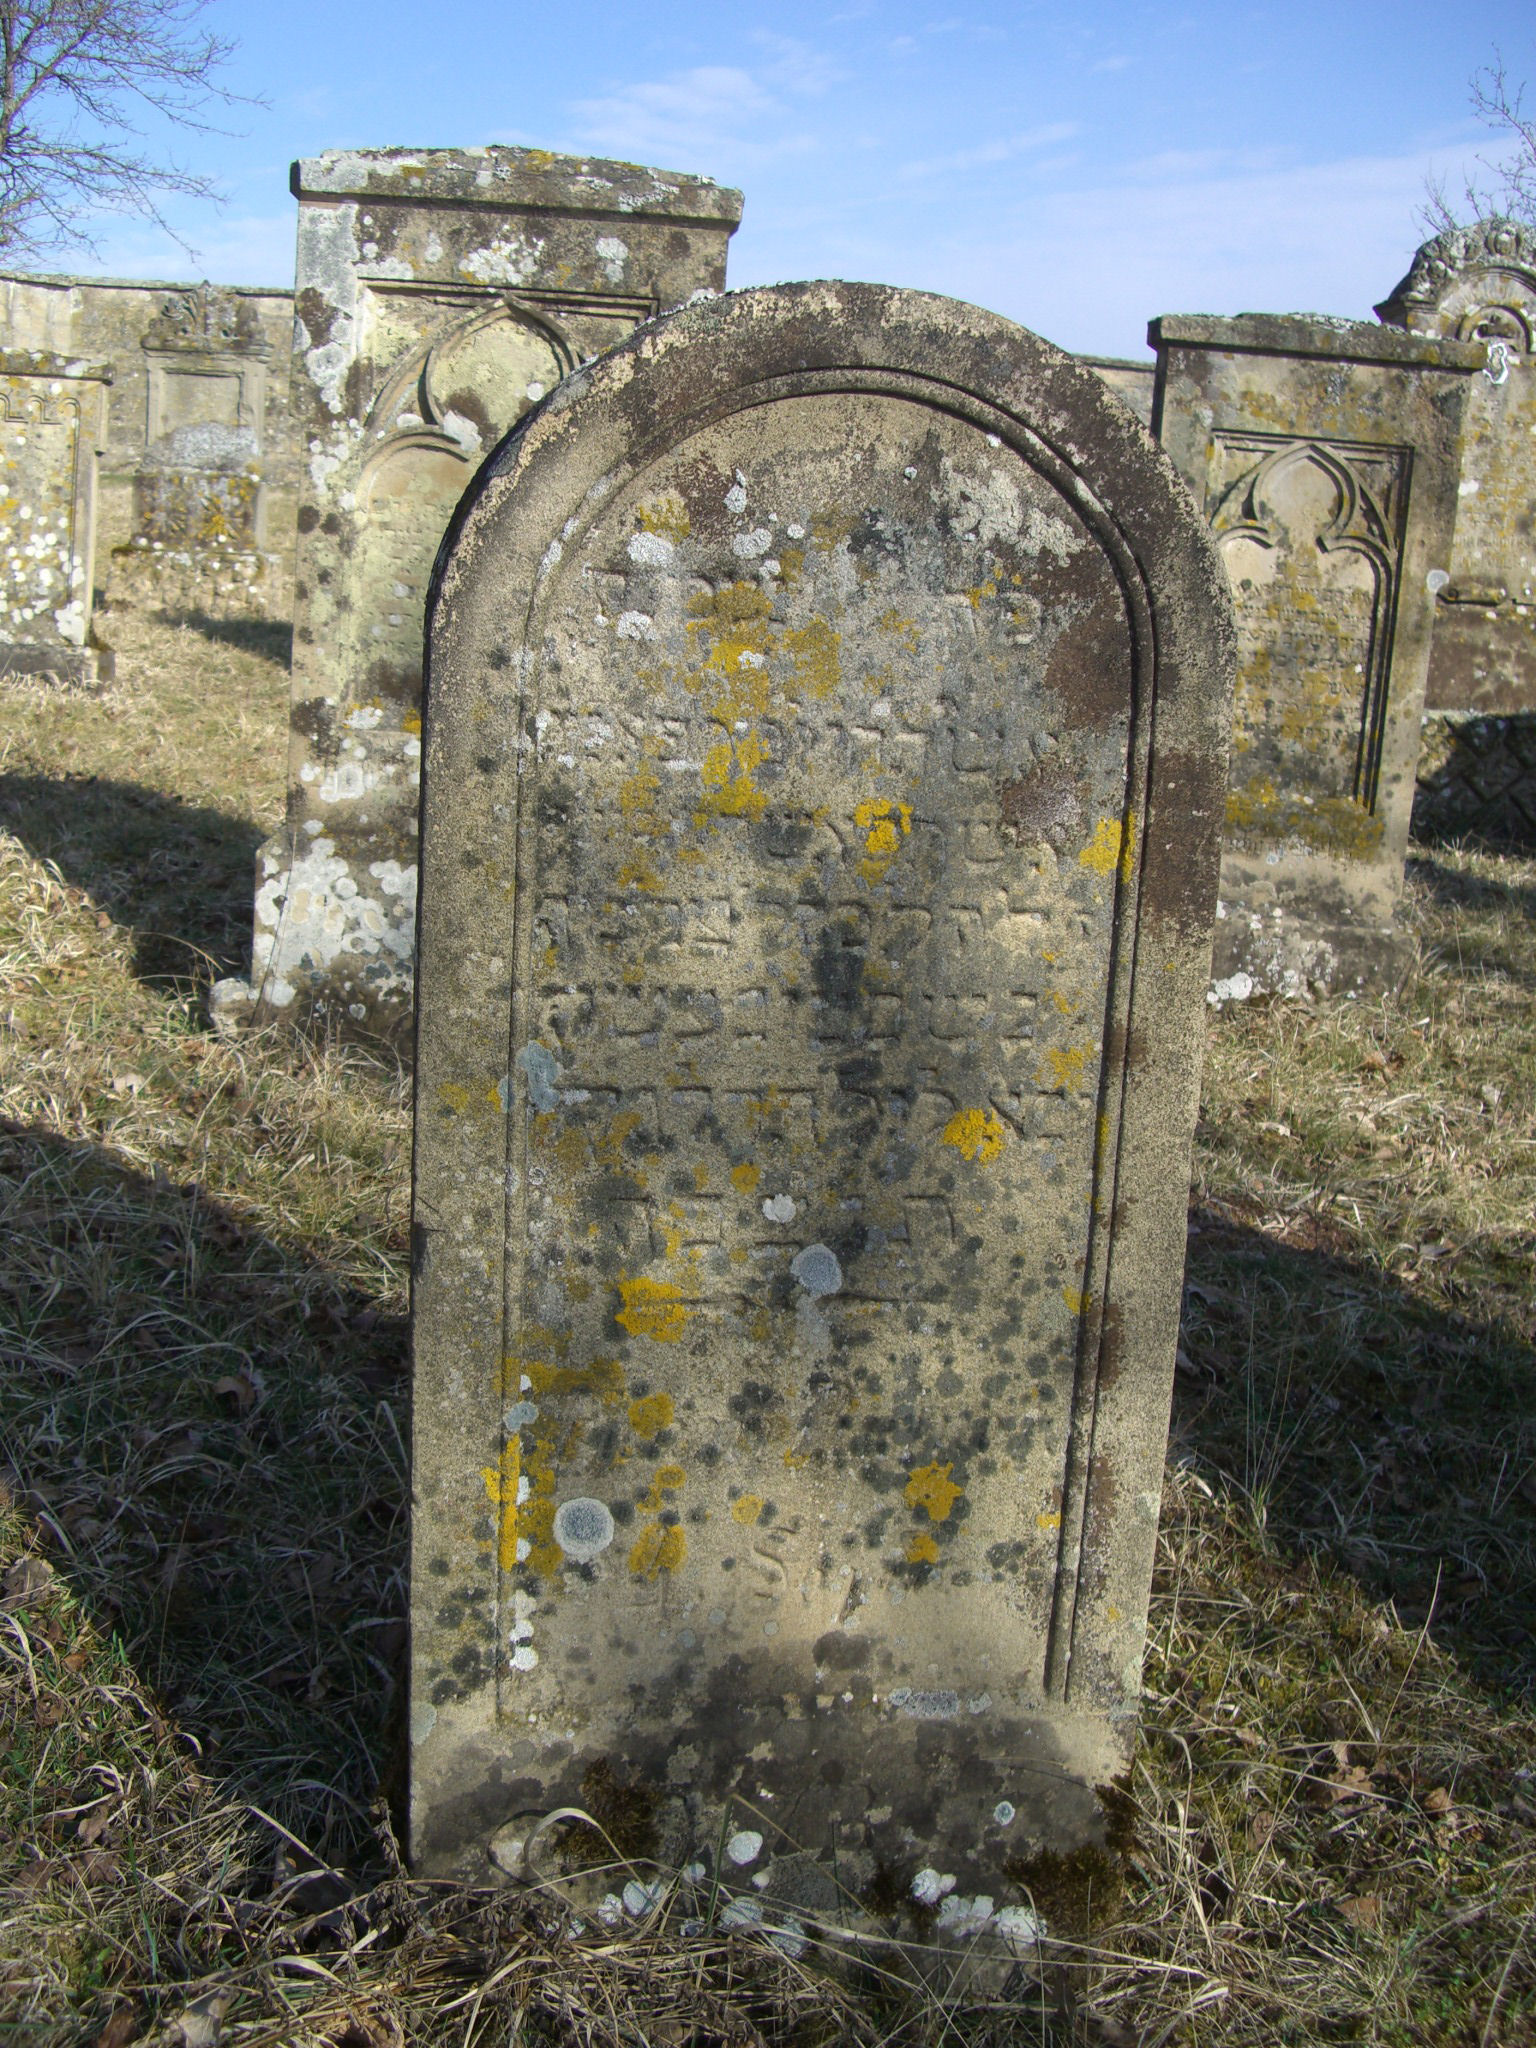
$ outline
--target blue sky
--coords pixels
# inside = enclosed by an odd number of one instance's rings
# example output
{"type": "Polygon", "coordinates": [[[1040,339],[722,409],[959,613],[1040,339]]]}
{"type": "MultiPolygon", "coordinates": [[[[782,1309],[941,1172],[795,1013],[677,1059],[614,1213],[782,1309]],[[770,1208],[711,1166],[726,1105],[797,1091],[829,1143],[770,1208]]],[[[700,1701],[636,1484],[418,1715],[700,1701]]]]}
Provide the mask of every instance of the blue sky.
{"type": "Polygon", "coordinates": [[[1153,6],[1122,0],[1014,0],[962,6],[787,0],[767,12],[680,0],[596,0],[537,8],[496,1],[215,0],[206,19],[240,43],[227,82],[268,102],[230,116],[240,135],[182,137],[180,156],[225,185],[226,207],[176,206],[172,216],[198,257],[137,222],[101,222],[98,257],[57,263],[104,274],[285,284],[293,273],[288,161],[329,147],[458,146],[504,141],[648,162],[742,187],[747,211],[730,253],[733,285],[830,274],[937,290],[993,307],[1072,349],[1142,356],[1147,317],[1160,313],[1307,310],[1369,318],[1425,234],[1416,217],[1432,170],[1459,190],[1463,168],[1494,146],[1468,112],[1468,78],[1501,47],[1513,78],[1536,80],[1533,0],[1484,0],[1468,13],[1419,0],[1227,0],[1153,6]]]}

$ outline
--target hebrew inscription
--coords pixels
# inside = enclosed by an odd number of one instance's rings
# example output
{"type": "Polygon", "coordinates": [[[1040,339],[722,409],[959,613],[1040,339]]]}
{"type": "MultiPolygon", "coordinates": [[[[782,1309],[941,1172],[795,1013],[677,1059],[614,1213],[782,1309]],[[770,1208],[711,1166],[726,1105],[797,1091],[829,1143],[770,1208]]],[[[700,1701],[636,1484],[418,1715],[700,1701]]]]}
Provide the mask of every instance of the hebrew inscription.
{"type": "MultiPolygon", "coordinates": [[[[856,1872],[942,1852],[986,1927],[1003,1911],[1002,1864],[1034,1842],[1096,1840],[1134,1706],[1152,1522],[1115,1502],[1156,1499],[1099,1393],[1123,1383],[1165,1313],[1110,1298],[1131,1054],[1148,1061],[1172,990],[1200,1001],[1205,930],[1188,907],[1132,962],[1130,937],[1147,882],[1153,633],[1142,574],[1112,519],[1061,458],[1002,414],[920,374],[805,372],[797,308],[830,294],[834,346],[890,347],[894,320],[968,322],[985,316],[863,287],[808,287],[748,296],[643,331],[499,457],[534,477],[463,527],[431,633],[418,1062],[419,1657],[418,1844],[431,1861],[464,1837],[448,1784],[489,1754],[509,1760],[494,1799],[532,1813],[575,1800],[593,1770],[655,1788],[659,1832],[705,1857],[740,1800],[766,1808],[794,1850],[856,1872]],[[789,357],[762,400],[654,427],[671,387],[648,357],[675,332],[674,374],[691,393],[715,334],[789,357]],[[543,496],[530,443],[559,457],[560,491],[543,496]],[[603,440],[617,407],[629,456],[603,440]],[[500,516],[525,553],[497,553],[500,516]]],[[[1224,605],[1218,565],[1149,442],[1083,372],[1069,394],[1159,482],[1156,532],[1182,535],[1224,605]]],[[[1179,740],[1169,713],[1168,759],[1200,762],[1179,904],[1213,878],[1220,767],[1179,740]]],[[[1181,1243],[1182,1191],[1158,1165],[1181,1243]]]]}

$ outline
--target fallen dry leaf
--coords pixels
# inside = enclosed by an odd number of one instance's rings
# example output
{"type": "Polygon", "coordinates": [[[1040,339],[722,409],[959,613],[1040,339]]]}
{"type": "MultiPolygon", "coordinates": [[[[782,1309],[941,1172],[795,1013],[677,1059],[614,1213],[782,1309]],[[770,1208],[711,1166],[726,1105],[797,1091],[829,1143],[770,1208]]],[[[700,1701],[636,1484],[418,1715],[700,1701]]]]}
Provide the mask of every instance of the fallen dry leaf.
{"type": "Polygon", "coordinates": [[[1335,1901],[1336,1910],[1349,1925],[1363,1931],[1375,1932],[1379,1929],[1381,1921],[1381,1899],[1373,1893],[1342,1898],[1335,1901]]]}
{"type": "Polygon", "coordinates": [[[94,2048],[125,2048],[138,2034],[138,2020],[133,2010],[125,2006],[119,2008],[110,2016],[94,2044],[94,2048]]]}
{"type": "Polygon", "coordinates": [[[178,2048],[219,2048],[223,2018],[230,2002],[230,1993],[216,1992],[197,2000],[172,2021],[166,2031],[167,2042],[178,2048]]]}
{"type": "Polygon", "coordinates": [[[45,1559],[30,1554],[17,1559],[7,1572],[5,1578],[5,1589],[8,1601],[20,1603],[36,1597],[51,1584],[55,1576],[53,1568],[45,1559]]]}
{"type": "Polygon", "coordinates": [[[1448,1791],[1444,1786],[1435,1788],[1423,1795],[1420,1802],[1422,1809],[1433,1818],[1439,1819],[1448,1815],[1452,1811],[1453,1801],[1448,1791]]]}
{"type": "Polygon", "coordinates": [[[88,1846],[97,1842],[108,1829],[115,1814],[115,1804],[113,1798],[106,1798],[80,1818],[76,1831],[79,1839],[88,1846]]]}

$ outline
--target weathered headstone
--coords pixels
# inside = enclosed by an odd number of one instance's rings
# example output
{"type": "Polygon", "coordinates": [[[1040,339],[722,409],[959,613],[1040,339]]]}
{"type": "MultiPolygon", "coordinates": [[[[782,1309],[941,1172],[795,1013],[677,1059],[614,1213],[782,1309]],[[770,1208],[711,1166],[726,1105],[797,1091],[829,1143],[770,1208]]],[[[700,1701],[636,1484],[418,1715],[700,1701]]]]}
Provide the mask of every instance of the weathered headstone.
{"type": "Polygon", "coordinates": [[[1435,591],[1448,575],[1467,387],[1487,359],[1482,345],[1416,337],[1370,323],[1297,316],[1246,315],[1233,320],[1184,315],[1152,321],[1148,338],[1159,352],[1155,429],[1208,519],[1233,587],[1239,654],[1214,971],[1217,994],[1298,993],[1315,982],[1343,990],[1381,984],[1398,970],[1402,949],[1394,925],[1412,806],[1435,591]]]}
{"type": "Polygon", "coordinates": [[[114,550],[106,594],[108,605],[137,605],[217,616],[285,616],[292,607],[291,564],[287,535],[275,535],[285,545],[268,550],[264,458],[270,346],[255,296],[214,289],[206,284],[170,292],[140,338],[146,388],[145,448],[135,481],[136,519],[132,537],[114,550]]]}
{"type": "Polygon", "coordinates": [[[252,984],[223,984],[215,1008],[232,1021],[257,998],[267,1016],[314,1017],[387,1035],[408,1026],[413,969],[423,607],[431,566],[454,507],[487,450],[570,370],[620,339],[640,320],[724,285],[727,241],[741,215],[740,195],[703,179],[515,147],[472,150],[337,152],[294,166],[299,205],[292,413],[308,459],[298,510],[288,825],[259,855],[252,984]]]}
{"type": "Polygon", "coordinates": [[[1221,570],[1171,466],[1094,374],[1005,320],[936,297],[829,283],[747,292],[660,321],[566,384],[487,467],[445,559],[430,637],[417,1068],[412,1853],[426,1871],[514,1866],[538,1816],[574,1802],[640,1854],[703,1864],[771,1915],[863,1908],[943,1936],[1024,1935],[1032,1856],[1104,1843],[1104,1795],[1131,1752],[1164,1452],[1225,764],[1232,631],[1221,570]]]}
{"type": "Polygon", "coordinates": [[[67,683],[92,683],[98,674],[98,655],[87,645],[91,622],[96,462],[105,427],[105,402],[109,369],[36,349],[0,352],[0,471],[0,539],[3,543],[3,574],[0,578],[0,674],[47,675],[67,683]]]}
{"type": "Polygon", "coordinates": [[[293,332],[292,291],[129,281],[0,270],[0,325],[13,345],[105,365],[112,374],[95,496],[95,554],[108,608],[141,603],[178,612],[283,616],[291,605],[295,451],[287,420],[288,368],[293,332]],[[215,478],[229,476],[232,519],[203,522],[168,477],[215,478]],[[234,547],[221,525],[266,531],[258,553],[234,547]]]}
{"type": "Polygon", "coordinates": [[[1418,823],[1445,834],[1469,831],[1536,844],[1536,406],[1536,233],[1507,219],[1487,219],[1430,239],[1417,252],[1409,272],[1377,310],[1380,319],[1418,334],[1486,343],[1490,362],[1469,393],[1458,510],[1447,583],[1438,592],[1426,694],[1426,720],[1419,772],[1418,823]]]}

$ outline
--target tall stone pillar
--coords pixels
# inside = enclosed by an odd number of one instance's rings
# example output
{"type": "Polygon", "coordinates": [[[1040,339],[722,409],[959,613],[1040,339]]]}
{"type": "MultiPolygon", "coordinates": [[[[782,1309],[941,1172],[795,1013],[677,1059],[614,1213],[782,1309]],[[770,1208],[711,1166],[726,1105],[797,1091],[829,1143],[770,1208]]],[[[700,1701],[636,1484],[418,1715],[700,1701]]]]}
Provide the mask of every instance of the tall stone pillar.
{"type": "Polygon", "coordinates": [[[298,505],[288,822],[259,855],[252,979],[215,990],[215,1014],[228,1022],[256,1013],[399,1036],[407,1029],[412,997],[424,598],[433,562],[455,507],[479,464],[509,429],[568,375],[656,313],[724,287],[727,242],[741,215],[740,195],[700,178],[519,148],[331,153],[295,166],[292,185],[299,204],[292,412],[305,463],[298,505]]]}
{"type": "Polygon", "coordinates": [[[1536,231],[1495,217],[1441,234],[1421,246],[1408,273],[1376,310],[1381,320],[1419,335],[1485,343],[1490,361],[1469,394],[1455,532],[1446,581],[1437,593],[1415,811],[1416,829],[1455,836],[1468,832],[1536,849],[1536,422],[1536,231]]]}
{"type": "Polygon", "coordinates": [[[1412,807],[1435,593],[1448,578],[1467,392],[1486,360],[1483,345],[1416,337],[1369,323],[1306,316],[1246,315],[1233,319],[1183,315],[1152,321],[1148,337],[1159,352],[1154,427],[1203,511],[1232,582],[1239,652],[1214,970],[1218,995],[1380,986],[1398,972],[1402,956],[1395,923],[1412,807]]]}
{"type": "Polygon", "coordinates": [[[105,432],[110,367],[40,350],[0,352],[0,636],[0,672],[48,675],[65,682],[93,684],[98,672],[98,655],[88,644],[91,624],[97,463],[105,432]]]}

